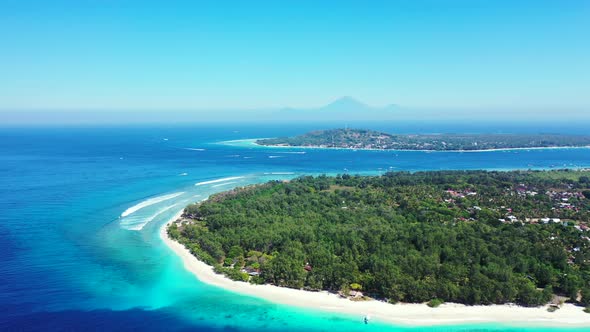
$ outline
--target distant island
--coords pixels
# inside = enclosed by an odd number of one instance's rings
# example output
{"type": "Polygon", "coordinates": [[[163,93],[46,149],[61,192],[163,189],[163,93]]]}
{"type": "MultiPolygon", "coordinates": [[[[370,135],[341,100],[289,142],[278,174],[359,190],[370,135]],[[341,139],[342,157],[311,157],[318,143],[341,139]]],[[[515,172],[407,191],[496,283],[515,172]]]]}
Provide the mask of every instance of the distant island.
{"type": "Polygon", "coordinates": [[[472,305],[515,303],[525,306],[538,306],[552,303],[548,310],[558,310],[564,301],[585,306],[590,305],[590,171],[529,171],[525,172],[439,171],[414,173],[400,172],[376,176],[307,176],[288,181],[277,181],[241,188],[214,195],[204,202],[188,206],[181,217],[168,226],[168,236],[184,245],[197,258],[233,280],[315,291],[326,290],[354,301],[382,300],[391,303],[401,302],[428,303],[433,307],[447,301],[472,305]]]}
{"type": "Polygon", "coordinates": [[[471,151],[503,149],[569,147],[590,147],[590,136],[572,135],[538,134],[445,134],[421,134],[417,135],[409,134],[390,134],[377,131],[362,129],[332,129],[328,130],[313,131],[299,136],[262,139],[257,140],[256,144],[267,146],[290,147],[344,148],[349,149],[398,150],[454,151],[471,151]]]}

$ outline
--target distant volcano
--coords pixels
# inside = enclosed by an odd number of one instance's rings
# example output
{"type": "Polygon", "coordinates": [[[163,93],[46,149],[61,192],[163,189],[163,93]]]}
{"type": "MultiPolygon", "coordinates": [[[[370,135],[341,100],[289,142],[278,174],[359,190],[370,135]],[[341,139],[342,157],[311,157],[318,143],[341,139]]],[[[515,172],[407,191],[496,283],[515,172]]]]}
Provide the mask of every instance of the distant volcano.
{"type": "Polygon", "coordinates": [[[324,106],[318,108],[302,109],[287,108],[283,109],[277,114],[288,119],[308,121],[331,121],[335,120],[344,121],[375,120],[385,120],[392,119],[400,109],[400,107],[392,104],[380,107],[371,106],[349,96],[344,96],[324,106]]]}

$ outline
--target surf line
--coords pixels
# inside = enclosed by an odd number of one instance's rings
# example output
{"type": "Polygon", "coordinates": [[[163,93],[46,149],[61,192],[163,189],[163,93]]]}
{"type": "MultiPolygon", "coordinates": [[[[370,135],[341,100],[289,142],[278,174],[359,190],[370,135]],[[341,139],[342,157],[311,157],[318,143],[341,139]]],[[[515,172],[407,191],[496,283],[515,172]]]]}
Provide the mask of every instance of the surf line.
{"type": "Polygon", "coordinates": [[[195,186],[199,186],[216,183],[230,181],[245,178],[242,176],[237,176],[235,177],[228,177],[214,180],[199,182],[195,184],[195,186]]]}
{"type": "Polygon", "coordinates": [[[125,210],[121,215],[121,217],[125,217],[139,210],[148,206],[162,202],[179,196],[185,193],[183,192],[178,192],[172,194],[164,195],[148,199],[137,204],[125,210]]]}

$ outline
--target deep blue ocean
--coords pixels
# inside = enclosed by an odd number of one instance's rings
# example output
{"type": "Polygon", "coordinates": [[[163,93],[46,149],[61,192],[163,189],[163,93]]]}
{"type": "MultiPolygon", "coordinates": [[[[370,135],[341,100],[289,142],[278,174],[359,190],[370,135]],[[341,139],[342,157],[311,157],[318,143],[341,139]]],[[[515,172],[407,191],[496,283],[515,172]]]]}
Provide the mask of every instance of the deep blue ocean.
{"type": "MultiPolygon", "coordinates": [[[[368,331],[532,331],[541,330],[493,325],[428,327],[414,328],[388,325],[379,322],[363,325],[361,318],[279,305],[219,289],[202,283],[184,269],[181,261],[161,241],[158,231],[162,224],[189,203],[206,198],[210,194],[237,186],[307,174],[326,174],[349,173],[377,174],[387,171],[457,169],[537,169],[590,167],[590,149],[562,149],[480,152],[476,153],[369,151],[263,148],[236,140],[297,134],[326,127],[319,125],[275,125],[228,124],[224,125],[0,128],[0,331],[182,331],[211,330],[236,331],[265,330],[274,331],[315,330],[368,331]]],[[[553,132],[587,134],[586,125],[554,125],[388,124],[370,125],[374,129],[406,133],[463,132],[553,132]]]]}

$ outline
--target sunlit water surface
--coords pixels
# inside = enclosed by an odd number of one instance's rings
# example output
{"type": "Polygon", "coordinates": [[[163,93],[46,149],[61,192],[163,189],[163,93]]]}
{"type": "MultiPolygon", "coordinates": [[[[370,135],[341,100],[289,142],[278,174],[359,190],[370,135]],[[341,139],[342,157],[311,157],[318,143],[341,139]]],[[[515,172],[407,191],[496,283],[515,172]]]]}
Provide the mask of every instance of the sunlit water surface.
{"type": "MultiPolygon", "coordinates": [[[[0,330],[230,330],[264,330],[417,331],[525,331],[525,328],[494,325],[426,327],[415,328],[394,326],[378,322],[363,325],[361,312],[358,317],[290,307],[226,291],[202,283],[184,269],[180,260],[159,239],[159,228],[188,203],[204,199],[210,194],[239,186],[276,179],[286,179],[305,174],[363,173],[370,174],[402,170],[571,168],[590,166],[590,149],[527,150],[474,153],[443,153],[294,149],[277,149],[254,147],[248,142],[219,143],[230,140],[297,134],[318,127],[306,126],[295,127],[227,125],[212,127],[172,127],[56,128],[0,129],[0,330]]],[[[450,128],[407,127],[402,129],[392,126],[391,130],[433,132],[444,131],[450,128]]]]}

